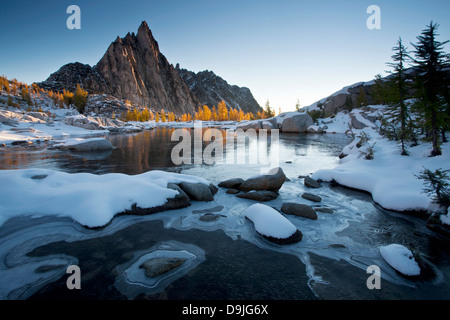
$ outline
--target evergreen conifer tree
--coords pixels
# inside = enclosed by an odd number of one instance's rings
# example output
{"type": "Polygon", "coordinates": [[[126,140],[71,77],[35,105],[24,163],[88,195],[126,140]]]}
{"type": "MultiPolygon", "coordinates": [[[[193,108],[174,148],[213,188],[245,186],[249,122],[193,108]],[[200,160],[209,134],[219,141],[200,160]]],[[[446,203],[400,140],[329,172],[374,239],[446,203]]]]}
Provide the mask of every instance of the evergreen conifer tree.
{"type": "Polygon", "coordinates": [[[446,117],[444,112],[448,107],[445,97],[445,92],[449,89],[446,85],[446,74],[445,69],[449,67],[449,55],[443,51],[443,47],[448,41],[441,42],[436,39],[438,35],[437,30],[439,25],[431,21],[429,25],[422,32],[420,36],[417,36],[418,44],[412,44],[415,49],[414,53],[415,55],[414,63],[417,69],[417,73],[415,81],[416,89],[416,100],[415,107],[423,113],[425,125],[431,138],[433,148],[430,156],[436,156],[441,154],[439,131],[446,127],[445,123],[446,117]]]}

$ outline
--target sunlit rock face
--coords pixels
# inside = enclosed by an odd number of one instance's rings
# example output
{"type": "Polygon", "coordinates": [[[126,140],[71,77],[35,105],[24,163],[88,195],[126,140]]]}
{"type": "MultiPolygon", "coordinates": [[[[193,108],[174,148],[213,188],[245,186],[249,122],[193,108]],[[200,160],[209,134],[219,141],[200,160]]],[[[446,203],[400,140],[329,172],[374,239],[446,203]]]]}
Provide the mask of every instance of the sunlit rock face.
{"type": "Polygon", "coordinates": [[[143,105],[157,109],[163,108],[167,111],[171,111],[179,114],[186,113],[193,113],[200,103],[179,75],[173,66],[159,50],[158,43],[154,38],[145,20],[138,29],[137,35],[128,33],[123,39],[119,37],[110,45],[105,54],[94,68],[104,78],[110,89],[111,94],[122,99],[127,99],[136,104],[143,105]]]}
{"type": "Polygon", "coordinates": [[[136,35],[128,33],[124,38],[117,37],[115,41],[111,43],[104,55],[96,65],[92,67],[86,64],[76,63],[70,63],[62,67],[45,81],[37,85],[44,88],[58,91],[67,90],[74,91],[78,83],[90,93],[105,93],[124,100],[128,100],[137,105],[149,107],[159,111],[162,107],[167,112],[173,112],[177,114],[194,113],[200,103],[195,95],[181,78],[174,67],[159,50],[158,43],[154,38],[145,20],[140,26],[136,35]]]}
{"type": "Polygon", "coordinates": [[[210,70],[206,70],[197,73],[181,68],[177,63],[176,68],[180,75],[202,104],[210,107],[217,106],[222,100],[229,107],[240,109],[245,112],[251,112],[255,114],[262,110],[249,89],[245,87],[240,87],[236,85],[230,85],[223,79],[210,70]]]}

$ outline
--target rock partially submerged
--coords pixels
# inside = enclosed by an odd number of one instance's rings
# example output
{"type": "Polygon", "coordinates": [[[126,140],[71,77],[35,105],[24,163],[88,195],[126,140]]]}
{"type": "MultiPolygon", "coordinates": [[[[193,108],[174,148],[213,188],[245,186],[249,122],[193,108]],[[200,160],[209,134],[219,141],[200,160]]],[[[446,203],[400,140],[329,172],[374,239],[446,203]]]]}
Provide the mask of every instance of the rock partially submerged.
{"type": "Polygon", "coordinates": [[[321,186],[319,182],[315,180],[308,176],[307,175],[304,179],[304,185],[310,188],[320,188],[321,186]]]}
{"type": "Polygon", "coordinates": [[[156,257],[148,260],[143,263],[138,267],[145,269],[145,273],[146,277],[153,278],[168,272],[169,271],[182,265],[187,259],[183,258],[171,257],[156,257]]]}
{"type": "Polygon", "coordinates": [[[313,120],[309,114],[305,113],[299,113],[299,114],[292,116],[284,118],[281,124],[281,131],[283,132],[294,133],[307,132],[309,126],[313,125],[313,120]]]}
{"type": "Polygon", "coordinates": [[[262,190],[258,191],[252,191],[238,194],[237,197],[242,198],[249,199],[262,202],[265,201],[270,201],[275,199],[278,197],[278,193],[272,191],[266,190],[262,190]]]}
{"type": "Polygon", "coordinates": [[[286,176],[281,168],[277,167],[272,169],[266,174],[256,176],[248,179],[243,182],[238,188],[243,191],[260,190],[267,190],[277,192],[281,187],[286,180],[286,176]]]}
{"type": "Polygon", "coordinates": [[[303,193],[302,196],[302,198],[315,202],[321,202],[322,198],[319,196],[309,193],[303,193]]]}
{"type": "Polygon", "coordinates": [[[209,186],[202,183],[193,183],[183,182],[179,184],[179,187],[188,195],[191,200],[198,201],[210,201],[214,200],[214,195],[217,191],[217,189],[214,185],[210,184],[209,186]]]}
{"type": "Polygon", "coordinates": [[[297,216],[315,220],[318,218],[316,211],[311,207],[307,205],[295,203],[283,203],[282,208],[281,206],[281,211],[286,214],[291,214],[297,216]]]}
{"type": "Polygon", "coordinates": [[[111,142],[104,138],[89,138],[87,139],[77,139],[55,146],[59,149],[67,150],[84,152],[95,151],[105,151],[114,149],[111,142]]]}
{"type": "Polygon", "coordinates": [[[221,182],[217,185],[220,187],[227,188],[238,189],[240,186],[244,181],[242,178],[233,178],[221,182]]]}

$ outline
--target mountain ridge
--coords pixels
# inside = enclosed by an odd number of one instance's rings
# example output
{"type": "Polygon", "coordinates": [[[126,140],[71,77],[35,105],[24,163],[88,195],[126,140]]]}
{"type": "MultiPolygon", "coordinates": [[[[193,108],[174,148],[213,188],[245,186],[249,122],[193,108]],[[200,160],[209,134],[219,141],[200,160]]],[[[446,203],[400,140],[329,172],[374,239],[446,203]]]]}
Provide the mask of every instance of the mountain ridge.
{"type": "Polygon", "coordinates": [[[61,91],[65,90],[74,91],[78,83],[87,91],[92,94],[105,93],[120,99],[127,100],[137,105],[146,106],[155,110],[163,110],[177,114],[193,114],[203,104],[209,105],[218,103],[218,97],[224,96],[228,107],[236,107],[246,112],[257,112],[259,106],[248,88],[228,85],[227,82],[213,73],[220,85],[213,88],[204,87],[191,89],[182,76],[179,69],[175,68],[159,50],[159,46],[146,22],[144,20],[139,27],[137,34],[128,32],[124,38],[118,36],[108,47],[105,53],[96,65],[92,66],[78,62],[68,63],[52,74],[45,80],[37,84],[41,87],[48,90],[61,91]]]}

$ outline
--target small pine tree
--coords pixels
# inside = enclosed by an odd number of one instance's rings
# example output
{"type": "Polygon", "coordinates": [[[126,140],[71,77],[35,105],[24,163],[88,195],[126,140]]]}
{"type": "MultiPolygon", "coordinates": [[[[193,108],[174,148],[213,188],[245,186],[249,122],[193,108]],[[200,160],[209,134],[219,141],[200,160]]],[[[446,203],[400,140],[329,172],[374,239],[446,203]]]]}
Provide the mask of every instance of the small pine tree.
{"type": "Polygon", "coordinates": [[[405,72],[405,65],[410,59],[407,49],[403,46],[401,38],[399,38],[395,47],[393,47],[394,54],[392,58],[394,62],[387,64],[394,69],[390,73],[394,76],[387,82],[390,89],[389,108],[393,115],[393,119],[394,123],[399,123],[400,127],[398,136],[401,142],[402,155],[409,155],[406,149],[405,142],[410,135],[407,121],[409,117],[408,108],[406,101],[408,89],[407,78],[405,72]]]}
{"type": "Polygon", "coordinates": [[[365,86],[361,86],[359,90],[359,93],[357,97],[356,102],[357,108],[361,108],[361,107],[369,105],[368,104],[366,94],[364,87],[365,86]]]}
{"type": "Polygon", "coordinates": [[[450,170],[446,170],[438,169],[433,172],[430,169],[424,168],[419,175],[416,175],[417,178],[423,180],[425,184],[423,191],[428,194],[431,195],[433,200],[438,204],[446,209],[450,206],[450,200],[449,177],[447,174],[450,170]]]}
{"type": "Polygon", "coordinates": [[[275,112],[270,106],[269,100],[267,100],[264,111],[264,113],[263,117],[266,118],[271,118],[275,116],[275,112]]]}
{"type": "Polygon", "coordinates": [[[385,82],[382,78],[380,74],[377,74],[375,77],[374,84],[371,91],[371,94],[375,104],[378,104],[385,105],[387,101],[388,92],[387,91],[387,86],[385,82]]]}
{"type": "MultiPolygon", "coordinates": [[[[300,112],[301,108],[301,106],[298,98],[297,101],[296,106],[295,104],[296,111],[300,112]]],[[[280,107],[280,112],[278,113],[281,113],[281,109],[280,107]]]]}

